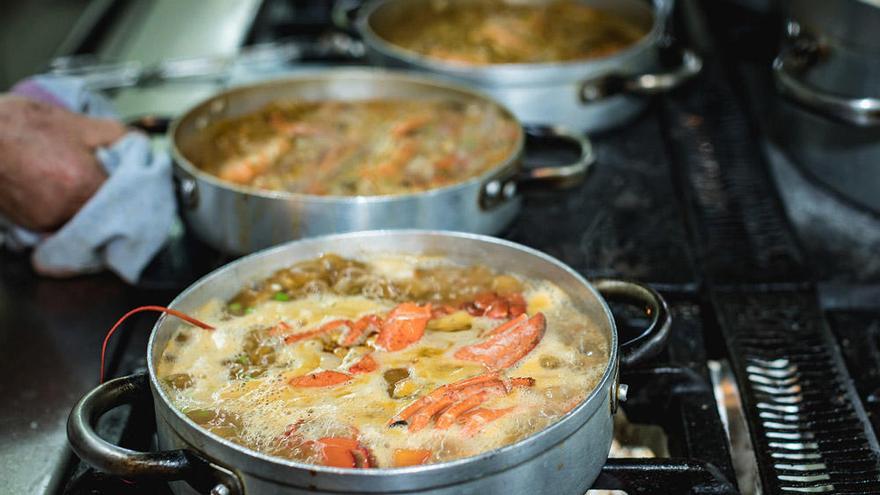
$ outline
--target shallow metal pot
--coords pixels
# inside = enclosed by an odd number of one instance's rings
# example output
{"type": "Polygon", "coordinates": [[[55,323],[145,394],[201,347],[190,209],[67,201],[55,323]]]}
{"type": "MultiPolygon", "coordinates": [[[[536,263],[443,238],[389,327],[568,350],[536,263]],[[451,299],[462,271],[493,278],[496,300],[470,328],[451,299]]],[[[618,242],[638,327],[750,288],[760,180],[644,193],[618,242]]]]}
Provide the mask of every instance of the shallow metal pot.
{"type": "Polygon", "coordinates": [[[806,174],[851,203],[880,214],[880,38],[875,34],[880,27],[880,3],[864,0],[842,0],[831,2],[820,0],[789,0],[786,4],[785,38],[781,52],[773,63],[773,73],[778,90],[785,100],[778,103],[774,110],[774,137],[790,157],[806,174]]]}
{"type": "Polygon", "coordinates": [[[513,220],[520,207],[519,188],[527,184],[567,185],[583,178],[594,161],[594,154],[588,138],[557,127],[522,128],[510,155],[485,173],[459,183],[418,193],[381,196],[323,196],[253,189],[224,181],[197,168],[188,157],[198,152],[195,140],[211,122],[253,112],[273,101],[288,99],[321,99],[352,100],[376,98],[418,99],[423,98],[446,98],[495,104],[507,115],[512,114],[488,97],[458,85],[404,72],[363,68],[359,69],[326,69],[288,78],[239,87],[223,92],[197,105],[174,122],[169,129],[169,139],[179,184],[181,213],[193,231],[215,249],[234,254],[244,254],[294,239],[326,234],[375,229],[408,228],[444,229],[487,234],[496,234],[513,220]],[[522,162],[526,137],[537,139],[561,138],[574,144],[579,150],[577,159],[569,164],[552,167],[524,168],[522,162]]]}
{"type": "MultiPolygon", "coordinates": [[[[468,83],[508,106],[523,122],[559,124],[582,132],[602,130],[620,125],[634,116],[645,106],[646,96],[673,89],[698,74],[702,67],[702,60],[689,49],[681,52],[679,62],[672,67],[663,67],[659,59],[661,46],[666,44],[666,25],[672,10],[673,0],[655,0],[651,3],[640,0],[583,0],[586,4],[614,13],[650,29],[644,37],[630,47],[610,56],[582,61],[528,64],[500,64],[473,66],[452,63],[418,54],[386,41],[382,34],[407,21],[412,10],[425,8],[432,0],[375,0],[358,13],[356,27],[364,42],[368,57],[376,64],[421,70],[450,79],[468,83]]],[[[452,4],[465,3],[473,0],[450,0],[452,4]]]]}
{"type": "Polygon", "coordinates": [[[180,322],[162,316],[154,326],[147,349],[149,375],[134,375],[105,382],[84,396],[72,410],[68,424],[68,437],[75,452],[85,461],[103,471],[128,478],[157,478],[172,481],[176,493],[193,493],[193,489],[214,494],[314,493],[351,493],[486,494],[497,493],[532,495],[536,493],[583,494],[592,484],[606,460],[612,439],[612,417],[619,400],[625,400],[625,387],[618,383],[619,365],[631,365],[656,353],[664,344],[671,323],[664,300],[652,289],[629,282],[602,280],[591,284],[559,261],[533,249],[491,237],[436,231],[377,231],[329,236],[297,241],[238,260],[202,278],[178,296],[169,307],[191,313],[211,299],[229,299],[243,284],[266,277],[276,270],[329,251],[354,257],[368,253],[423,253],[444,255],[460,263],[485,265],[498,270],[550,280],[562,288],[608,339],[610,354],[602,379],[586,399],[558,422],[514,444],[475,456],[443,463],[403,468],[345,469],[299,463],[256,453],[202,429],[171,405],[155,374],[157,360],[180,322]],[[152,393],[161,452],[149,453],[134,452],[108,443],[96,434],[93,427],[102,414],[120,404],[133,402],[152,393]],[[652,322],[638,338],[620,346],[614,320],[603,296],[644,304],[652,322]]]}

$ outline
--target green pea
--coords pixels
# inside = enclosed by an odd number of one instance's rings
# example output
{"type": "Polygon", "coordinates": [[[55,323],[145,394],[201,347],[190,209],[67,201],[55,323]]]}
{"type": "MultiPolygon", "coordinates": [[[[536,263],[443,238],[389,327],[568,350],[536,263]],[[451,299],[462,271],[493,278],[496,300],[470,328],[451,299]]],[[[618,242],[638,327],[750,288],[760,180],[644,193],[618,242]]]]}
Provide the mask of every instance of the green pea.
{"type": "Polygon", "coordinates": [[[238,316],[241,316],[243,313],[243,307],[241,303],[236,302],[227,305],[227,311],[231,314],[238,316]]]}

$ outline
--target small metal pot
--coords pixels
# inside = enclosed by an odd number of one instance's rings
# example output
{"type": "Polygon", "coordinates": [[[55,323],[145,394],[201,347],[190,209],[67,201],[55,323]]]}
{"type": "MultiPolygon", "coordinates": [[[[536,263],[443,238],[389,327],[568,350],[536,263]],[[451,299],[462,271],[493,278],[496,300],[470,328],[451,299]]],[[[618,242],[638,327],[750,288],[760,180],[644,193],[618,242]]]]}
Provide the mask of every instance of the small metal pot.
{"type": "MultiPolygon", "coordinates": [[[[450,79],[468,83],[507,105],[520,120],[531,123],[554,123],[583,132],[596,131],[618,126],[638,113],[646,103],[645,96],[673,89],[698,74],[702,67],[702,60],[691,50],[683,50],[678,66],[662,68],[659,59],[661,45],[666,44],[666,27],[673,5],[672,0],[654,0],[653,4],[639,0],[592,0],[585,3],[632,20],[636,24],[650,27],[649,32],[632,46],[608,57],[580,61],[527,64],[498,64],[473,66],[451,63],[412,52],[387,41],[383,34],[409,19],[411,11],[425,8],[432,0],[374,0],[358,13],[356,27],[365,44],[368,57],[376,64],[417,69],[450,79]]],[[[450,4],[465,3],[472,0],[450,0],[450,4]]]]}
{"type": "Polygon", "coordinates": [[[583,179],[594,159],[594,153],[587,137],[557,127],[528,127],[522,129],[509,156],[485,173],[458,183],[417,193],[381,196],[322,196],[248,188],[224,181],[197,168],[187,157],[196,146],[197,138],[211,122],[252,112],[273,101],[288,99],[324,99],[351,100],[375,98],[447,98],[496,104],[507,116],[511,113],[487,97],[452,83],[439,82],[424,76],[379,69],[326,69],[294,77],[239,87],[223,92],[199,104],[172,123],[169,134],[179,187],[181,212],[191,229],[201,238],[216,249],[233,254],[245,254],[297,238],[360,230],[406,228],[444,229],[487,234],[496,234],[514,219],[520,207],[518,189],[526,184],[560,185],[583,179]],[[526,168],[521,164],[527,137],[538,139],[559,138],[569,141],[579,148],[579,156],[573,163],[554,167],[526,168]]]}
{"type": "Polygon", "coordinates": [[[772,126],[775,138],[796,164],[810,176],[852,203],[880,214],[880,38],[875,34],[880,27],[880,3],[862,0],[841,0],[833,2],[818,0],[790,0],[787,4],[785,35],[782,50],[773,65],[773,73],[779,93],[787,99],[776,106],[773,118],[781,124],[772,126]]]}
{"type": "Polygon", "coordinates": [[[670,317],[664,300],[652,289],[629,282],[602,280],[591,284],[562,263],[536,250],[495,238],[467,234],[431,231],[378,231],[336,235],[298,241],[240,259],[204,277],[178,296],[169,306],[190,313],[214,298],[228,299],[245,283],[264,278],[278,269],[327,251],[353,257],[370,253],[427,253],[444,255],[459,263],[480,264],[499,270],[552,281],[559,286],[607,338],[610,354],[603,376],[584,401],[553,425],[516,443],[486,453],[449,462],[404,468],[346,469],[306,464],[259,454],[200,428],[170,403],[155,374],[157,361],[179,322],[162,316],[154,326],[147,350],[149,372],[108,381],[88,393],[74,407],[68,421],[68,436],[75,452],[86,462],[105,472],[128,478],[155,478],[189,483],[172,483],[176,493],[193,493],[193,489],[214,494],[315,493],[416,493],[420,494],[497,493],[532,495],[536,493],[582,494],[591,486],[606,460],[612,439],[612,415],[625,396],[625,386],[618,383],[619,365],[632,365],[660,351],[669,332],[670,317]],[[98,418],[113,407],[143,399],[152,393],[161,452],[134,452],[105,442],[93,430],[98,418]],[[621,298],[645,305],[653,321],[636,340],[620,345],[613,318],[603,297],[621,298]]]}

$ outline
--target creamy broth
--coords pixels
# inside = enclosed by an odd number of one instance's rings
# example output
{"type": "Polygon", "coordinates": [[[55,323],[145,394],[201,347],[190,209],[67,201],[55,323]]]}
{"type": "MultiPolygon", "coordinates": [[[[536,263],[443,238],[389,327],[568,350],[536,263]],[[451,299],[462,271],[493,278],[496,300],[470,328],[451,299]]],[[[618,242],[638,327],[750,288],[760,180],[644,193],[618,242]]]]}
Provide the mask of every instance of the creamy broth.
{"type": "Polygon", "coordinates": [[[182,324],[166,346],[156,370],[175,406],[204,428],[256,451],[303,462],[344,467],[390,467],[447,461],[477,454],[513,443],[554,423],[588,396],[605,372],[609,353],[607,337],[578,309],[561,289],[549,282],[496,273],[484,267],[459,267],[441,258],[388,256],[352,260],[329,255],[292,266],[244,290],[229,301],[211,301],[193,315],[216,328],[210,331],[182,324]]]}

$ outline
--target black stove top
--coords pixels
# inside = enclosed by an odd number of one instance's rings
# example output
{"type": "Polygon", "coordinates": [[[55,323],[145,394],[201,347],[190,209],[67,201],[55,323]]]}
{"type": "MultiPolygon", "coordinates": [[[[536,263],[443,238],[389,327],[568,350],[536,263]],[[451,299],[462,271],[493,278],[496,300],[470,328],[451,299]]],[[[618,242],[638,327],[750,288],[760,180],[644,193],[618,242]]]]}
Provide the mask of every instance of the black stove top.
{"type": "MultiPolygon", "coordinates": [[[[760,77],[744,77],[741,73],[757,74],[775,45],[731,49],[728,44],[760,29],[773,33],[776,19],[747,5],[761,2],[679,2],[679,32],[707,54],[706,72],[693,84],[655,100],[637,119],[620,129],[592,137],[599,161],[583,185],[564,191],[527,193],[523,212],[502,236],[549,253],[587,276],[617,276],[649,283],[669,298],[675,320],[666,352],[646,365],[622,371],[621,381],[629,385],[630,396],[622,408],[631,422],[660,426],[667,437],[669,457],[649,459],[610,459],[594,488],[625,490],[628,494],[754,493],[751,486],[738,486],[730,445],[713,393],[709,362],[729,362],[738,383],[763,493],[880,493],[876,429],[880,424],[880,299],[853,307],[841,303],[823,314],[820,303],[828,273],[834,268],[834,294],[848,293],[850,281],[871,293],[862,273],[841,271],[839,262],[805,248],[800,233],[789,221],[770,171],[754,101],[768,98],[770,83],[760,77]]],[[[128,289],[108,276],[84,282],[112,296],[94,312],[88,324],[109,323],[131,305],[166,302],[189,281],[228,260],[185,235],[175,240],[152,264],[142,287],[128,289]]],[[[314,37],[328,32],[329,10],[322,3],[275,0],[265,2],[249,38],[254,43],[295,36],[314,37]]],[[[66,493],[168,493],[166,485],[119,480],[75,462],[60,482],[66,493]]],[[[101,422],[106,437],[132,449],[149,450],[154,440],[150,407],[120,411],[101,422]]],[[[150,321],[138,318],[116,340],[109,364],[112,376],[142,369],[150,321]]],[[[24,268],[3,268],[0,287],[13,301],[41,291],[45,298],[60,297],[72,287],[38,281],[24,268]]],[[[22,266],[26,260],[3,254],[4,266],[22,266]]],[[[6,324],[16,320],[0,310],[6,324]]],[[[624,333],[631,322],[620,321],[624,333]]]]}

